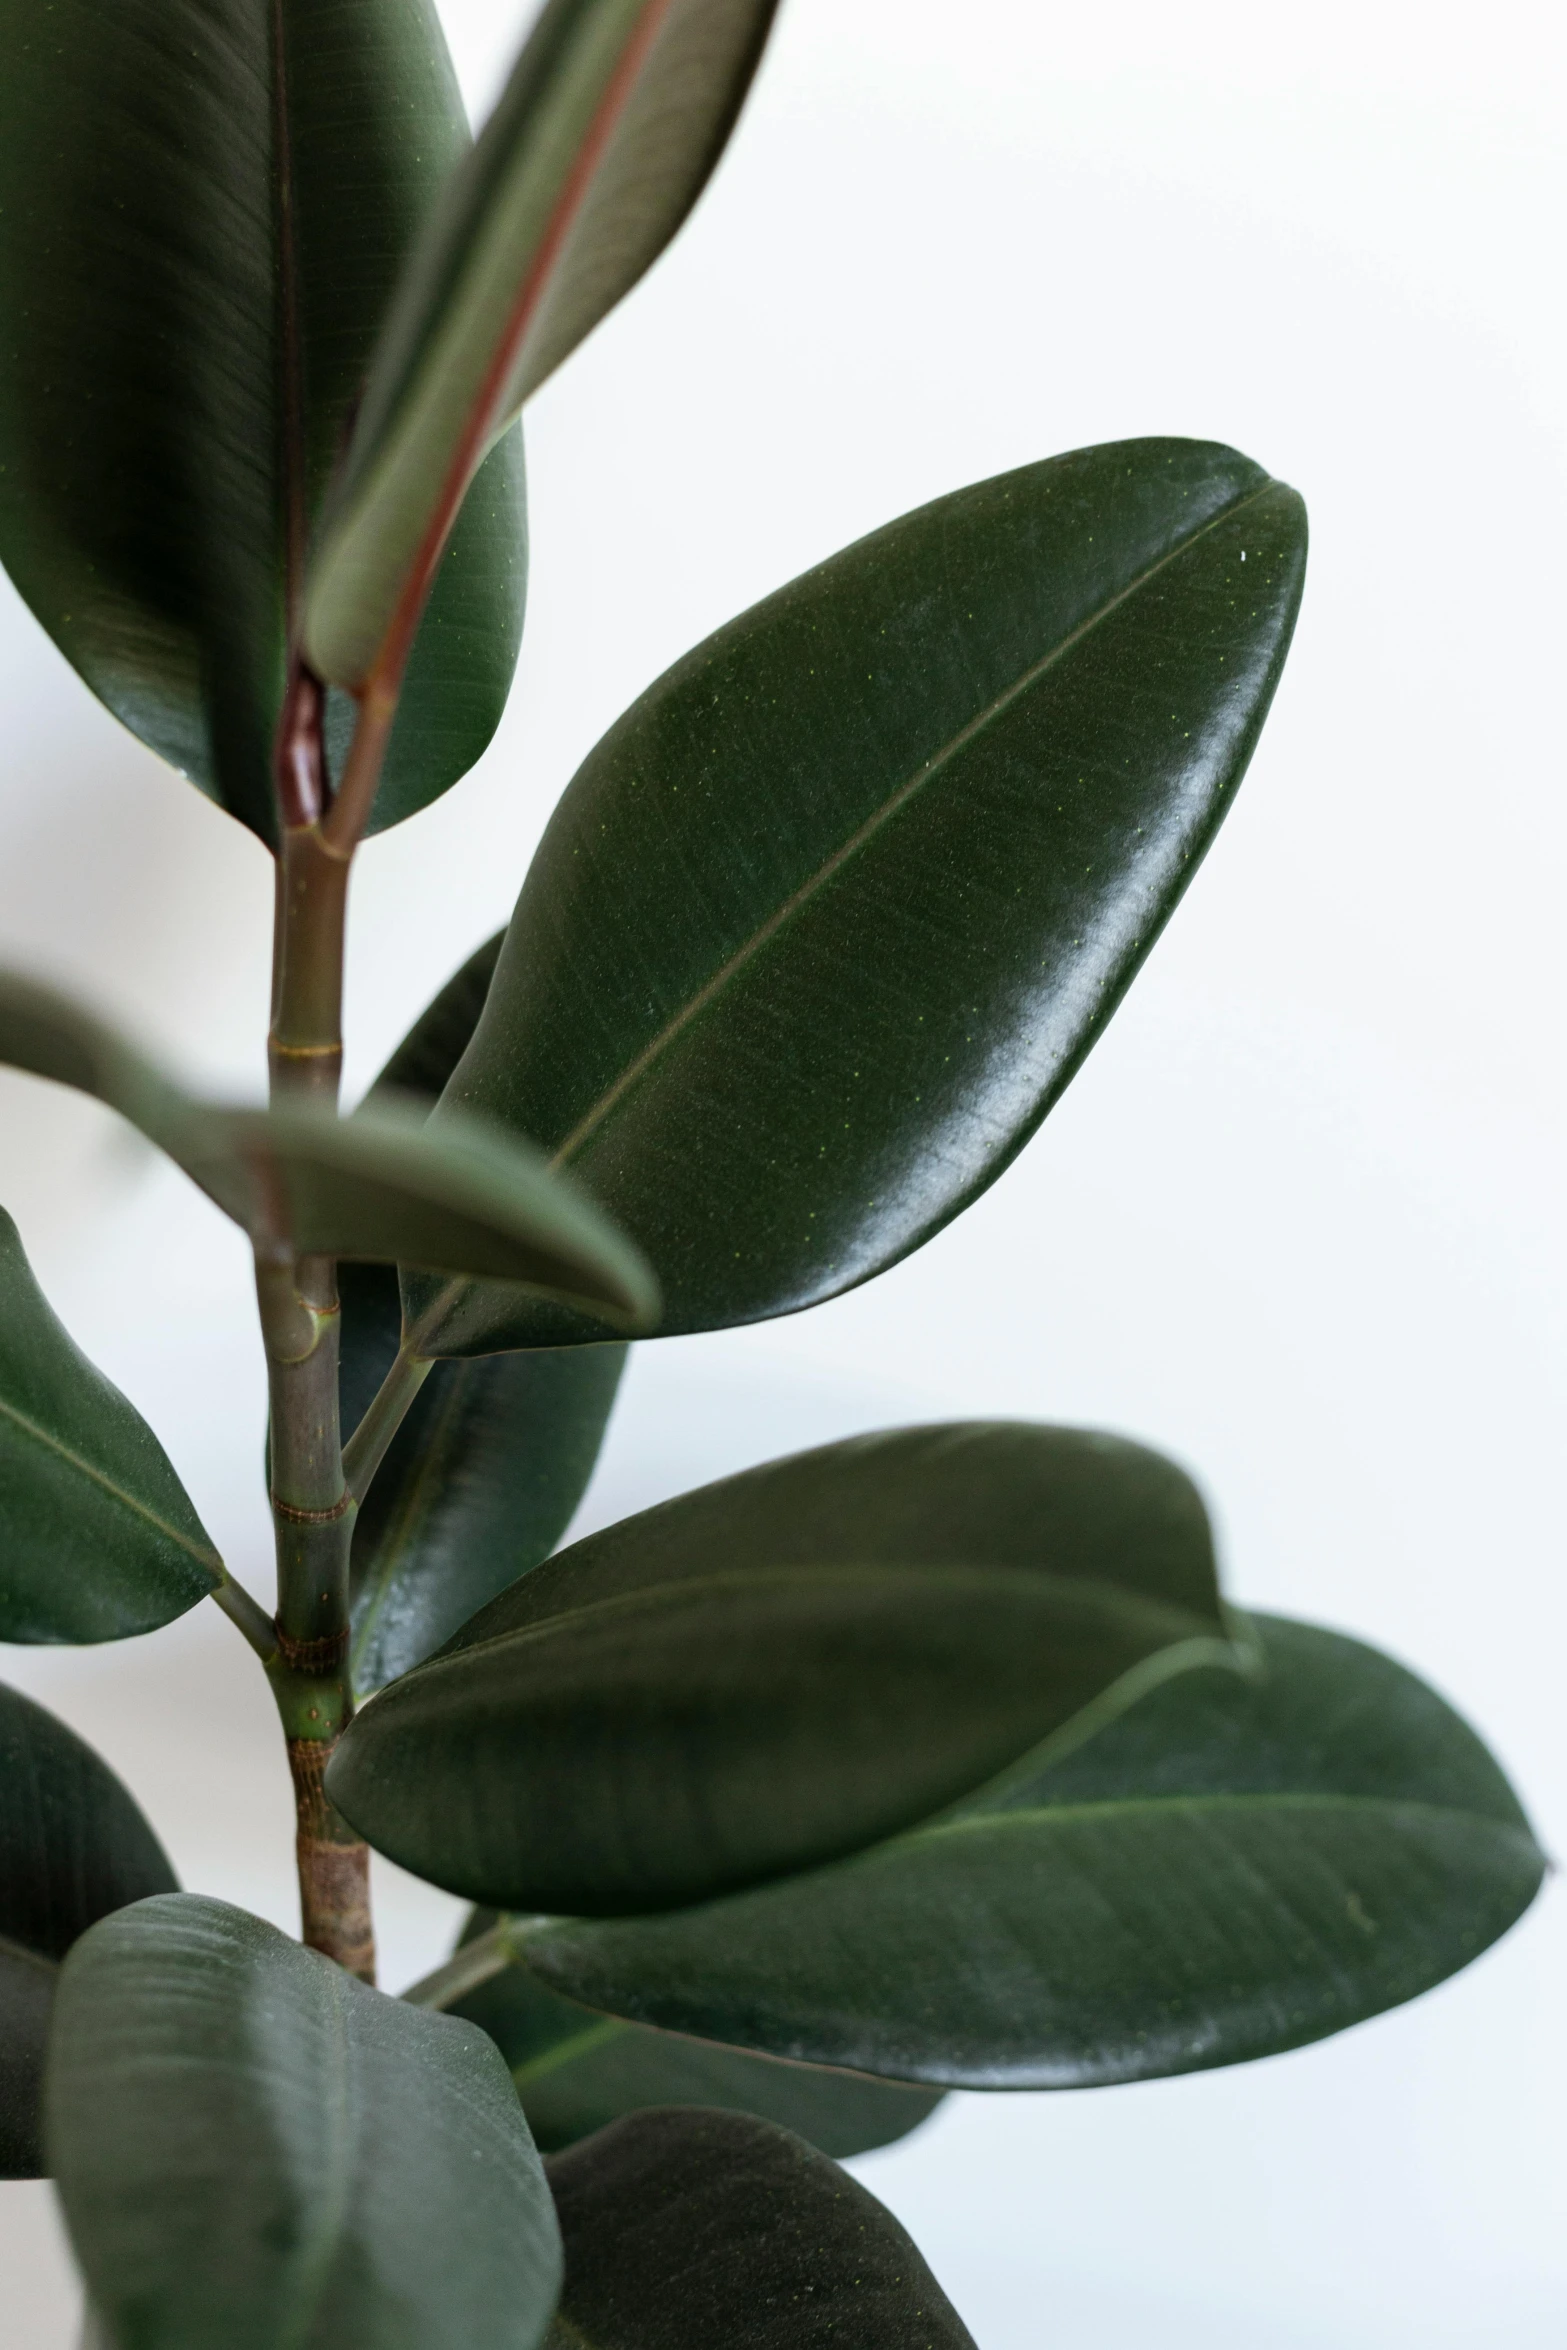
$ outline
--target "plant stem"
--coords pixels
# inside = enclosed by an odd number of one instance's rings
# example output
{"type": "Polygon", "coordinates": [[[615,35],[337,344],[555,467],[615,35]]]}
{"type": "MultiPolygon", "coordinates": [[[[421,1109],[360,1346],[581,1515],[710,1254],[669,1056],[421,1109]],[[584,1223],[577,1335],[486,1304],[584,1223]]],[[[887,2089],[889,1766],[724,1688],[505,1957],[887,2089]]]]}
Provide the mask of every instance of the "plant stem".
{"type": "Polygon", "coordinates": [[[391,1442],[434,1364],[432,1359],[418,1357],[405,1345],[399,1352],[343,1452],[343,1467],[347,1485],[357,1504],[362,1502],[391,1442]]]}
{"type": "MultiPolygon", "coordinates": [[[[353,1712],[348,1666],[350,1550],[356,1506],[344,1483],[339,1422],[339,1309],[333,1260],[257,1249],[257,1295],[269,1369],[271,1498],[277,1562],[276,1643],[267,1670],[285,1733],[297,1813],[296,1845],[304,1942],[370,1982],[375,1969],[367,1848],[327,1800],[323,1779],[335,1745],[353,1712]]],[[[273,1107],[301,1103],[335,1111],[340,1078],[343,959],[349,858],[328,847],[321,828],[325,786],[321,730],[324,696],[308,673],[297,669],[278,736],[278,797],[285,824],[278,868],[269,1062],[273,1107]]]]}
{"type": "Polygon", "coordinates": [[[264,1663],[269,1664],[277,1653],[278,1639],[275,1622],[243,1587],[225,1575],[224,1583],[211,1595],[214,1601],[231,1619],[264,1663]]]}
{"type": "Polygon", "coordinates": [[[517,1955],[519,1921],[503,1914],[487,1931],[460,1947],[450,1959],[401,1994],[406,2002],[432,2009],[445,2009],[506,1969],[517,1955]]]}

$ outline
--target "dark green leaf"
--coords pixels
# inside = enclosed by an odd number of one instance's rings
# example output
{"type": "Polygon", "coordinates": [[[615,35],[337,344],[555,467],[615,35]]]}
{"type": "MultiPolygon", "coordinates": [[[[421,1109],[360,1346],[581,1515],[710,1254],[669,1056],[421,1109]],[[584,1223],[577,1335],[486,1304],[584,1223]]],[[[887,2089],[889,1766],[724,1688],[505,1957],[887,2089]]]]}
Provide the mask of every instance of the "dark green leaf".
{"type": "Polygon", "coordinates": [[[307,604],[307,644],[320,673],[349,688],[363,683],[386,636],[403,586],[428,544],[437,544],[474,463],[530,394],[643,275],[684,221],[724,149],[763,47],[778,0],[550,0],[471,159],[454,177],[407,274],[378,346],[362,408],[312,571],[307,604]]]}
{"type": "MultiPolygon", "coordinates": [[[[440,186],[471,143],[444,43],[430,0],[52,0],[0,0],[0,305],[9,329],[0,386],[0,556],[37,617],[93,689],[130,728],[265,839],[275,837],[270,752],[306,535],[350,417],[389,297],[440,186]]],[[[412,663],[372,828],[393,822],[433,800],[473,763],[494,732],[516,662],[525,575],[520,439],[498,446],[471,494],[442,566],[412,663]]]]}
{"type": "MultiPolygon", "coordinates": [[[[792,1312],[855,1285],[917,1247],[983,1190],[1024,1145],[1104,1027],[1207,848],[1246,767],[1283,663],[1304,578],[1305,518],[1299,499],[1232,450],[1162,439],[1082,451],[953,494],[862,541],[719,632],[655,684],[591,753],[554,815],[524,887],[479,1028],[443,1099],[493,1115],[571,1167],[642,1246],[661,1278],[668,1335],[792,1312]]],[[[580,1337],[580,1325],[513,1299],[414,1281],[404,1291],[422,1352],[474,1353],[580,1337]]]]}
{"type": "Polygon", "coordinates": [[[262,1254],[296,1251],[482,1272],[594,1303],[633,1327],[652,1319],[657,1297],[641,1259],[585,1197],[550,1171],[537,1152],[481,1121],[451,1122],[431,1134],[421,1110],[387,1102],[345,1121],[319,1109],[240,1110],[217,1107],[183,1094],[127,1042],[71,1002],[20,978],[0,975],[0,1060],[93,1094],[136,1125],[246,1230],[262,1254]]]}
{"type": "Polygon", "coordinates": [[[548,2350],[973,2350],[972,2340],[905,2231],[866,2189],[788,2131],[733,2113],[685,2109],[638,2113],[549,2161],[547,2168],[565,2243],[566,2280],[548,2350]]]}
{"type": "MultiPolygon", "coordinates": [[[[788,2063],[667,2033],[582,2007],[549,1990],[519,1965],[513,1965],[446,2009],[482,2026],[496,2042],[510,2067],[536,2142],[547,2153],[570,2145],[631,2112],[659,2106],[684,2105],[748,2112],[792,2130],[825,2153],[842,2159],[901,2139],[929,2116],[941,2093],[825,2068],[788,2063]]],[[[493,1922],[493,1913],[475,1911],[463,1941],[493,1922]]]]}
{"type": "Polygon", "coordinates": [[[327,1781],[335,1804],[370,1843],[418,1875],[497,1909],[611,1914],[673,1906],[860,1848],[970,1793],[1050,1737],[1082,1732],[1085,1710],[1120,1704],[1147,1679],[1229,1651],[1205,1514],[1190,1481],[1160,1457],[1114,1438],[1024,1425],[976,1423],[864,1437],[754,1469],[597,1533],[535,1568],[465,1626],[444,1652],[373,1699],[340,1741],[327,1781]]]}
{"type": "MultiPolygon", "coordinates": [[[[436,1364],[393,1441],[357,1517],[353,1553],[354,1617],[353,1672],[361,1696],[409,1669],[434,1651],[467,1617],[549,1553],[567,1526],[593,1471],[625,1361],[624,1346],[600,1346],[436,1364]]],[[[395,1053],[368,1098],[372,1104],[389,1092],[434,1099],[471,1038],[501,943],[499,934],[473,956],[444,988],[395,1053]]],[[[389,1266],[347,1265],[340,1268],[342,1425],[354,1430],[398,1351],[401,1315],[397,1276],[389,1266]]]]}
{"type": "Polygon", "coordinates": [[[40,2103],[46,2035],[59,1965],[76,1939],[97,1919],[128,1903],[176,1888],[176,1880],[161,1846],[127,1790],[94,1752],[48,1712],[11,1689],[0,1687],[0,2178],[38,2176],[43,2170],[40,2103]]]}
{"type": "Polygon", "coordinates": [[[164,2350],[414,2350],[535,2350],[556,2297],[560,2250],[544,2177],[503,2063],[478,2030],[377,1994],[259,1920],[218,1902],[178,1895],[139,1904],[94,1928],[73,1950],[61,1975],[46,2086],[47,2137],[71,2236],[92,2299],[114,2340],[164,2350]]]}
{"type": "MultiPolygon", "coordinates": [[[[354,1532],[352,1673],[361,1697],[427,1658],[480,1608],[551,1553],[577,1507],[594,1467],[624,1366],[626,1347],[607,1345],[439,1364],[412,1405],[360,1509],[354,1532]]],[[[344,1286],[348,1311],[359,1314],[367,1283],[379,1283],[395,1319],[398,1283],[391,1269],[364,1267],[344,1286]]]]}
{"type": "Polygon", "coordinates": [[[1517,1920],[1540,1884],[1544,1861],[1503,1775],[1461,1718],[1410,1673],[1360,1643],[1307,1625],[1257,1618],[1270,1671],[1262,1682],[1197,1671],[1159,1688],[1077,1750],[996,1798],[836,1868],[681,1916],[608,1925],[546,1924],[526,1938],[527,1961],[565,1994],[640,2019],[785,2055],[946,2085],[991,2088],[1089,2087],[1238,2063],[1313,2041],[1415,1996],[1466,1965],[1517,1920]]]}
{"type": "Polygon", "coordinates": [[[80,1352],[37,1287],[12,1218],[0,1212],[0,1641],[87,1643],[128,1637],[169,1622],[221,1586],[225,1572],[212,1543],[155,1435],[127,1399],[80,1352]]]}

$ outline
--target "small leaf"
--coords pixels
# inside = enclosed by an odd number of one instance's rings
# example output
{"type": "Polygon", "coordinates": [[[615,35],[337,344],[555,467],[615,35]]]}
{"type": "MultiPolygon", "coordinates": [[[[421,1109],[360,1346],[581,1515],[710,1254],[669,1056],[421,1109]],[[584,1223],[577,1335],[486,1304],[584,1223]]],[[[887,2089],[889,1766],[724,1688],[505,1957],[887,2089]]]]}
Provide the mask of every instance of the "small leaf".
{"type": "Polygon", "coordinates": [[[168,1623],[220,1587],[225,1575],[219,1556],[156,1437],[128,1400],[82,1354],[53,1313],[31,1273],[15,1223],[0,1211],[0,1640],[21,1643],[89,1643],[129,1637],[168,1623]]]}
{"type": "Polygon", "coordinates": [[[864,2187],[790,2132],[735,2113],[677,2109],[636,2114],[550,2160],[546,2166],[560,2221],[567,2263],[560,2318],[549,2336],[551,2350],[777,2350],[974,2350],[973,2341],[906,2232],[864,2187]]]}
{"type": "Polygon", "coordinates": [[[223,2345],[223,2350],[469,2350],[533,2350],[545,2331],[560,2276],[559,2242],[543,2175],[505,2067],[476,2029],[381,1996],[254,1917],[215,1901],[175,1895],[141,1903],[94,1928],[73,1950],[61,1979],[46,2087],[48,2139],[73,2246],[106,2331],[123,2344],[223,2345]]]}
{"type": "MultiPolygon", "coordinates": [[[[577,1507],[596,1462],[625,1361],[624,1346],[597,1346],[434,1365],[387,1453],[356,1519],[353,1546],[353,1674],[361,1697],[424,1660],[474,1612],[551,1552],[577,1507]]],[[[467,961],[418,1021],[366,1097],[372,1106],[389,1094],[435,1099],[472,1035],[501,943],[499,934],[467,961]]],[[[342,1426],[356,1428],[396,1355],[401,1335],[398,1278],[388,1266],[345,1265],[340,1269],[342,1426]]]]}
{"type": "Polygon", "coordinates": [[[1074,2088],[1158,2077],[1249,2060],[1311,2042],[1413,1997],[1467,1965],[1516,1921],[1540,1885],[1544,1860],[1503,1775],[1462,1719],[1411,1674],[1370,1648],[1315,1627],[1260,1617],[1266,1679],[1195,1672],[1157,1689],[1078,1749],[989,1800],[835,1868],[680,1916],[604,1925],[547,1922],[525,1937],[528,1965],[567,1995],[631,2017],[783,2055],[941,2085],[977,2088],[1074,2088]]]}
{"type": "MultiPolygon", "coordinates": [[[[512,1965],[447,2009],[485,2028],[507,2061],[537,2145],[547,2153],[574,2143],[632,2112],[660,2106],[698,2106],[750,2113],[794,2131],[824,2153],[841,2159],[894,2142],[920,2125],[940,2101],[941,2093],[825,2068],[788,2063],[656,2030],[582,2007],[549,1990],[520,1965],[512,1965]]],[[[493,1913],[474,1912],[463,1941],[493,1922],[493,1913]]]]}
{"type": "Polygon", "coordinates": [[[264,1111],[221,1108],[183,1094],[128,1043],[70,1001],[18,977],[0,975],[0,1060],[90,1093],[121,1113],[169,1155],[267,1253],[307,1252],[489,1274],[594,1304],[595,1310],[637,1327],[653,1317],[657,1294],[638,1256],[588,1200],[548,1169],[537,1152],[479,1121],[453,1122],[432,1135],[421,1111],[387,1102],[345,1121],[306,1107],[264,1111]]]}
{"type": "MultiPolygon", "coordinates": [[[[497,1118],[572,1168],[647,1253],[665,1293],[664,1334],[732,1325],[801,1309],[863,1281],[916,1248],[978,1195],[1025,1144],[1110,1018],[1209,845],[1248,764],[1282,667],[1301,591],[1307,533],[1300,499],[1231,449],[1160,439],[1080,451],[958,492],[870,536],[719,631],[652,686],[591,753],[552,818],[523,889],[478,1030],[442,1101],[497,1118]]],[[[404,1295],[424,1353],[477,1353],[581,1338],[581,1324],[518,1300],[412,1279],[404,1295]]]]}
{"type": "Polygon", "coordinates": [[[415,1874],[499,1910],[615,1914],[687,1903],[866,1845],[969,1794],[1053,1735],[1082,1729],[1086,1709],[1121,1703],[1144,1679],[1229,1650],[1204,1510],[1188,1479],[1159,1456],[1107,1436],[983,1422],[865,1437],[756,1468],[594,1534],[536,1568],[473,1619],[439,1655],[374,1698],[341,1739],[326,1781],[334,1803],[369,1842],[415,1874]]]}
{"type": "MultiPolygon", "coordinates": [[[[361,1698],[425,1660],[481,1607],[549,1555],[572,1517],[591,1476],[624,1367],[625,1346],[606,1345],[438,1364],[411,1407],[360,1508],[353,1537],[352,1673],[361,1698]]],[[[397,1275],[383,1267],[344,1267],[342,1282],[345,1330],[362,1325],[372,1284],[395,1333],[398,1304],[397,1275]]]]}
{"type": "Polygon", "coordinates": [[[347,688],[363,684],[390,629],[404,584],[438,548],[475,463],[527,398],[641,277],[685,220],[722,153],[764,46],[778,0],[555,0],[545,9],[471,158],[454,176],[411,264],[381,335],[342,476],[335,489],[307,592],[306,642],[320,674],[347,688]]]}
{"type": "Polygon", "coordinates": [[[147,1895],[175,1890],[176,1880],[157,1838],[127,1790],[94,1752],[48,1712],[12,1689],[0,1687],[0,2178],[34,2177],[43,2174],[40,2103],[47,2029],[60,1963],[77,1938],[101,1917],[147,1895]]]}
{"type": "MultiPolygon", "coordinates": [[[[0,388],[0,556],[36,617],[95,692],[128,727],[267,841],[275,838],[271,753],[307,539],[402,266],[450,170],[472,146],[444,40],[429,0],[366,0],[330,8],[294,0],[54,0],[44,17],[31,0],[0,0],[0,308],[9,323],[0,388]]],[[[520,436],[512,433],[491,454],[454,531],[416,644],[371,829],[396,821],[437,797],[479,757],[499,721],[517,656],[526,565],[520,436]]]]}

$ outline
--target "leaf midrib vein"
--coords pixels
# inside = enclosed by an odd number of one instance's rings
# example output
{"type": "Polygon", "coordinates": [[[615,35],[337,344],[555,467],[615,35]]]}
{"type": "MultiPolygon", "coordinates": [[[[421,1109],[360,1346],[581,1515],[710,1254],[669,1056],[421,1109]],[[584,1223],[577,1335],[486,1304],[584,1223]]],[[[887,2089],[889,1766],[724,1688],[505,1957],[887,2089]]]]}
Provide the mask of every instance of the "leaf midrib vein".
{"type": "Polygon", "coordinates": [[[147,1522],[197,1561],[223,1574],[222,1560],[215,1550],[195,1542],[103,1471],[30,1418],[4,1397],[0,1397],[0,1413],[31,1439],[53,1453],[135,1515],[147,1522]]]}
{"type": "Polygon", "coordinates": [[[1123,1818],[1132,1813],[1154,1814],[1179,1809],[1217,1812],[1375,1810],[1425,1813],[1435,1818],[1465,1820],[1533,1842],[1526,1825],[1455,1805],[1422,1798],[1312,1791],[1203,1792],[1101,1798],[1074,1803],[1022,1806],[946,1819],[890,1841],[905,1845],[985,1831],[1040,1826],[1046,1823],[1083,1823],[1107,1816],[1123,1818]]]}
{"type": "Polygon", "coordinates": [[[759,925],[619,1074],[557,1148],[549,1163],[556,1168],[572,1159],[620,1100],[697,1016],[726,988],[773,937],[926,785],[1060,661],[1130,598],[1219,527],[1231,521],[1277,486],[1271,479],[1224,508],[1137,575],[1073,629],[933,753],[920,770],[900,783],[860,826],[759,925]]]}

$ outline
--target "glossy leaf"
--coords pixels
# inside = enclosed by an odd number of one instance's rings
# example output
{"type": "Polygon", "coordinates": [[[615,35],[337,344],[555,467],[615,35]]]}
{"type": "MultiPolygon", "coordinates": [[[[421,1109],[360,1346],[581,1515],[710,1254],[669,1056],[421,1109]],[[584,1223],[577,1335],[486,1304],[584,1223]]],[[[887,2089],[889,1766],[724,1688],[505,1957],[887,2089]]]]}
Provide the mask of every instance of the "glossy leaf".
{"type": "MultiPolygon", "coordinates": [[[[398,1432],[358,1513],[354,1534],[352,1670],[361,1696],[422,1662],[473,1613],[552,1550],[571,1519],[595,1465],[625,1362],[625,1347],[609,1345],[436,1364],[398,1432]]],[[[500,945],[499,934],[458,970],[400,1046],[367,1097],[372,1105],[391,1094],[434,1100],[471,1037],[500,945]]],[[[397,1354],[401,1316],[397,1276],[389,1266],[345,1265],[340,1269],[342,1426],[354,1430],[397,1354]]]]}
{"type": "Polygon", "coordinates": [[[547,2163],[565,2246],[566,2272],[560,2319],[548,2338],[550,2350],[814,2350],[973,2350],[972,2340],[906,2232],[863,2186],[790,2132],[733,2113],[674,2110],[638,2113],[547,2163]]]}
{"type": "MultiPolygon", "coordinates": [[[[270,755],[305,544],[403,262],[449,171],[471,145],[454,77],[430,0],[117,0],[108,11],[89,0],[0,0],[0,306],[10,325],[0,387],[0,555],[34,614],[91,687],[132,730],[265,839],[275,837],[270,755]]],[[[525,560],[520,439],[497,447],[473,490],[442,566],[415,653],[372,827],[391,823],[433,800],[472,764],[491,737],[509,689],[521,628],[525,560]]]]}
{"type": "Polygon", "coordinates": [[[40,2100],[47,2029],[60,1963],[76,1940],[95,1921],[125,1904],[175,1888],[176,1880],[159,1842],[127,1790],[95,1753],[51,1714],[14,1690],[0,1686],[0,2178],[32,2177],[43,2173],[40,2100]]]}
{"type": "Polygon", "coordinates": [[[528,1964],[564,1993],[635,2018],[756,2048],[933,2084],[982,2088],[1071,2088],[1158,2077],[1253,2059],[1313,2041],[1411,1998],[1464,1967],[1517,1920],[1540,1884],[1544,1860],[1502,1773],[1464,1722],[1417,1678],[1374,1650],[1323,1629],[1262,1617],[1266,1679],[1194,1672],[1155,1690],[1084,1745],[990,1800],[831,1870],[679,1916],[606,1925],[547,1923],[525,1937],[528,1964]]]}
{"type": "MultiPolygon", "coordinates": [[[[695,2106],[750,2113],[794,2131],[826,2155],[843,2158],[894,2142],[926,2120],[942,2094],[827,2068],[791,2064],[657,2030],[583,2007],[549,1990],[520,1965],[513,1965],[447,2008],[487,2030],[509,2065],[535,2141],[547,2153],[574,2143],[629,2113],[659,2106],[695,2106]]],[[[463,1940],[493,1922],[493,1913],[475,1912],[463,1940]]]]}
{"type": "Polygon", "coordinates": [[[75,1947],[61,1975],[46,2092],[48,2141],[72,2242],[91,2297],[112,2339],[176,2350],[221,2343],[224,2350],[474,2350],[535,2350],[555,2302],[561,2255],[543,2173],[503,2063],[474,2028],[385,1998],[247,1913],[194,1896],[163,1896],[108,1918],[75,1947]]]}
{"type": "Polygon", "coordinates": [[[19,978],[0,975],[0,1060],[87,1092],[117,1110],[167,1153],[267,1253],[289,1250],[478,1271],[585,1300],[635,1326],[651,1317],[657,1296],[640,1258],[586,1198],[550,1171],[536,1151],[475,1120],[429,1133],[422,1111],[386,1103],[346,1121],[307,1107],[265,1111],[221,1108],[186,1095],[122,1038],[68,1000],[19,978]]]}
{"type": "Polygon", "coordinates": [[[225,1578],[221,1560],[158,1440],[131,1404],[83,1355],[55,1316],[32,1275],[14,1221],[0,1209],[0,1641],[88,1643],[127,1637],[169,1622],[218,1588],[225,1578]]]}
{"type": "Polygon", "coordinates": [[[472,157],[454,177],[408,271],[379,343],[346,463],[311,572],[305,619],[310,656],[322,675],[352,689],[363,683],[390,628],[403,583],[444,535],[452,504],[497,431],[656,260],[690,211],[724,148],[764,45],[778,0],[550,0],[472,157]]]}
{"type": "MultiPolygon", "coordinates": [[[[423,1662],[483,1606],[551,1553],[578,1506],[595,1464],[625,1363],[625,1346],[604,1345],[439,1364],[414,1401],[360,1508],[353,1539],[351,1664],[356,1690],[365,1695],[423,1662]]],[[[397,1275],[388,1267],[343,1267],[344,1320],[361,1367],[368,1361],[364,1334],[373,1317],[392,1335],[382,1363],[395,1354],[398,1307],[397,1275]]]]}
{"type": "MultiPolygon", "coordinates": [[[[662,1283],[668,1335],[795,1311],[863,1281],[917,1247],[988,1186],[1028,1139],[1102,1030],[1204,854],[1249,761],[1286,653],[1302,585],[1306,526],[1299,498],[1230,449],[1163,439],[1089,449],[962,490],[870,536],[720,631],[652,686],[590,754],[554,815],[526,881],[479,1027],[443,1101],[497,1118],[571,1167],[645,1250],[662,1283]]],[[[581,1325],[511,1299],[413,1280],[404,1291],[424,1352],[471,1353],[580,1338],[581,1325]]]]}
{"type": "Polygon", "coordinates": [[[466,1625],[446,1650],[375,1698],[342,1736],[326,1781],[334,1803],[371,1844],[417,1875],[497,1909],[611,1914],[683,1904],[866,1845],[969,1794],[1050,1737],[1080,1733],[1090,1709],[1120,1703],[1146,1679],[1229,1651],[1203,1507],[1186,1477],[1160,1457],[1114,1438],[1017,1424],[972,1424],[863,1437],[750,1470],[588,1537],[532,1571],[466,1625]]]}

